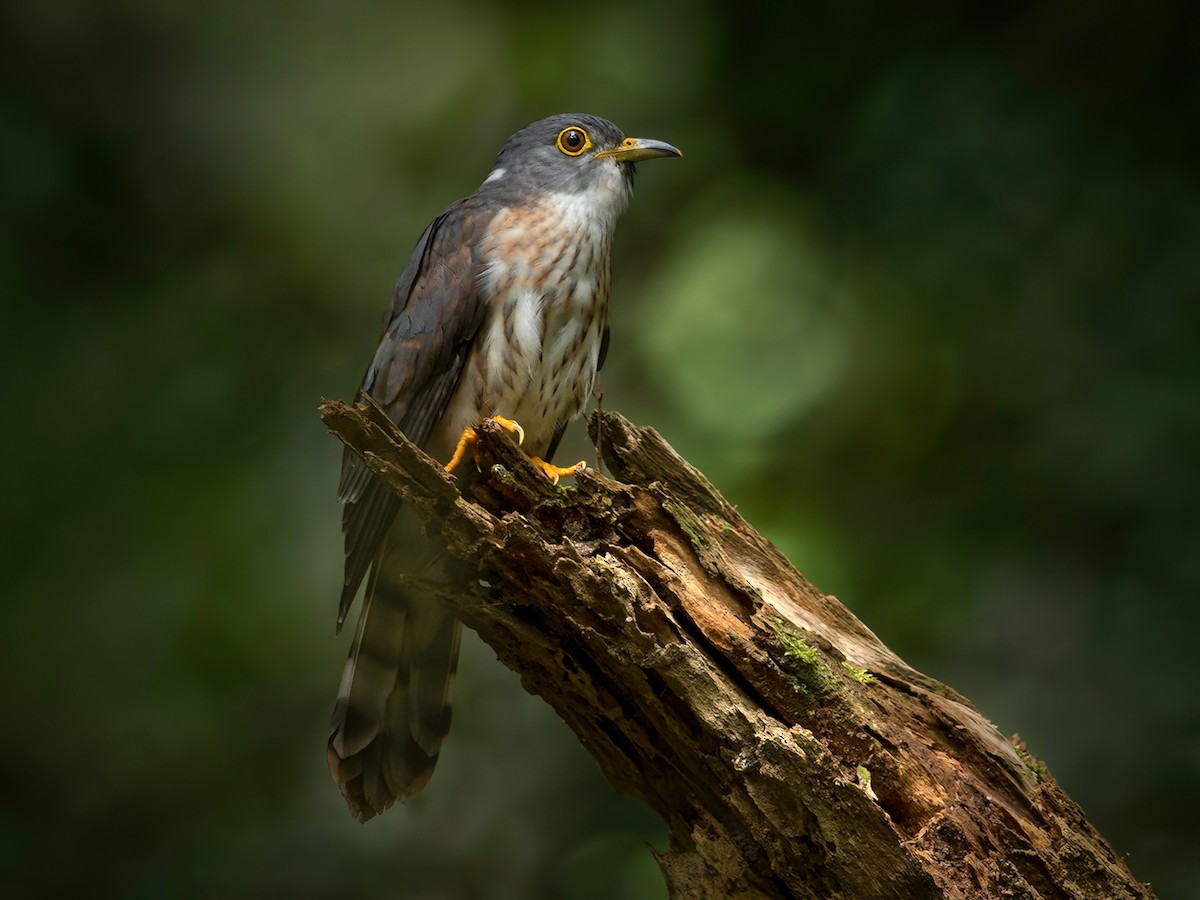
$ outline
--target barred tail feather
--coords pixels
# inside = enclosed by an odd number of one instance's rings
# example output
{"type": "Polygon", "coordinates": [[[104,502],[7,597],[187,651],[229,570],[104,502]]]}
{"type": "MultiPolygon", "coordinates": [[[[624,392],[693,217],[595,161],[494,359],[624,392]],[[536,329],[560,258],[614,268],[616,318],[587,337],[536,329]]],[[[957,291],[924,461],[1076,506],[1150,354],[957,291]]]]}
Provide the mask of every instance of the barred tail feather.
{"type": "MultiPolygon", "coordinates": [[[[462,624],[442,603],[403,584],[396,572],[427,569],[431,566],[400,565],[381,556],[375,562],[335,705],[327,753],[330,769],[355,817],[364,822],[390,807],[397,798],[408,798],[427,785],[451,722],[450,695],[457,665],[462,624]]],[[[425,541],[417,539],[418,557],[430,555],[425,541]]],[[[412,556],[393,544],[391,556],[412,556]]]]}

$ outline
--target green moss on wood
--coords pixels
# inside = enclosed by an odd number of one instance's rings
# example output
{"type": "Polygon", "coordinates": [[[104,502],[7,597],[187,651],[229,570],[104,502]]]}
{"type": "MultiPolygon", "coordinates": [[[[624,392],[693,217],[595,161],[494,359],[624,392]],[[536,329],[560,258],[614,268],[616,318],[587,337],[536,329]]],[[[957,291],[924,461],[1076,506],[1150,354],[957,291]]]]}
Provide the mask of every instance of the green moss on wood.
{"type": "Polygon", "coordinates": [[[704,553],[709,543],[706,526],[687,506],[677,501],[668,493],[664,491],[655,491],[664,510],[668,513],[685,535],[698,553],[704,553]]]}
{"type": "Polygon", "coordinates": [[[1025,743],[1018,735],[1014,735],[1011,742],[1021,760],[1033,775],[1036,783],[1040,784],[1049,778],[1048,770],[1044,763],[1032,756],[1025,743]]]}
{"type": "Polygon", "coordinates": [[[873,683],[875,680],[874,676],[866,670],[855,666],[847,660],[843,660],[842,665],[852,679],[861,684],[866,685],[873,683]]]}
{"type": "Polygon", "coordinates": [[[838,678],[824,661],[818,650],[807,643],[797,634],[791,631],[781,623],[776,623],[773,627],[773,631],[783,648],[781,667],[795,687],[808,697],[815,700],[820,700],[834,693],[838,687],[838,678]]]}

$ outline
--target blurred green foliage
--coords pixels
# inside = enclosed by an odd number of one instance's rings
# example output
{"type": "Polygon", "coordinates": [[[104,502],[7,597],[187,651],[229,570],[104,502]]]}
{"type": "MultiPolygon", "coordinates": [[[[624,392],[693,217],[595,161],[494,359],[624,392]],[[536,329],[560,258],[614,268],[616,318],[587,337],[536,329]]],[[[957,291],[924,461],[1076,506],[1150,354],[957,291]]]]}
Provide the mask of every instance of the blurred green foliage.
{"type": "Polygon", "coordinates": [[[324,767],[325,727],[347,644],[332,637],[341,552],[334,492],[340,450],[315,417],[319,396],[350,397],[373,348],[389,288],[426,221],[479,182],[507,134],[548,113],[583,109],[684,148],[683,161],[647,166],[615,247],[612,350],[603,379],[604,404],[661,430],[817,583],[840,597],[908,661],[969,695],[1006,733],[1018,730],[1139,875],[1167,897],[1200,892],[1195,808],[1200,804],[1200,716],[1192,660],[1200,609],[1200,353],[1200,141],[1197,12],[1182,1],[1126,5],[1020,3],[973,14],[957,3],[864,1],[752,11],[734,4],[264,3],[114,2],[9,5],[0,16],[1,372],[8,396],[0,665],[6,708],[0,871],[5,896],[653,897],[665,895],[645,842],[663,845],[662,826],[639,804],[615,796],[567,730],[473,639],[464,652],[453,733],[430,789],[364,828],[351,821],[324,767]]]}

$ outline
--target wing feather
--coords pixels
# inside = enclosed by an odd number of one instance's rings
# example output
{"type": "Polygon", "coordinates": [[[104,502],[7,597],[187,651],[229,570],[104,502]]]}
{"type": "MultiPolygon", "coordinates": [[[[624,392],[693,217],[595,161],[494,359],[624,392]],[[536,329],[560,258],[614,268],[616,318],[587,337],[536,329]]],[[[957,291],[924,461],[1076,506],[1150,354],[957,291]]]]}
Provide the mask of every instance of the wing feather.
{"type": "MultiPolygon", "coordinates": [[[[495,209],[472,197],[449,207],[428,226],[418,242],[394,288],[381,341],[361,387],[377,401],[409,439],[423,448],[447,407],[460,378],[472,343],[486,318],[487,308],[479,287],[481,242],[495,209]]],[[[356,454],[345,450],[338,495],[344,504],[345,576],[338,617],[339,628],[399,508],[399,501],[370,475],[356,454]]]]}

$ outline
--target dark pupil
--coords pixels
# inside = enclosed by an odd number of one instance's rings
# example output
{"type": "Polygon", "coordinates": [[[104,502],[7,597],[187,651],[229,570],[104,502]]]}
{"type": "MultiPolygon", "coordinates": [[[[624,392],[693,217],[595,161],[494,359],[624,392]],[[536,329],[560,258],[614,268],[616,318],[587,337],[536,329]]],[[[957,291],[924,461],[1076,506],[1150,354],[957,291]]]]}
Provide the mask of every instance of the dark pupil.
{"type": "Polygon", "coordinates": [[[578,149],[582,144],[582,137],[578,131],[571,130],[567,132],[564,138],[564,143],[570,150],[578,149]]]}

